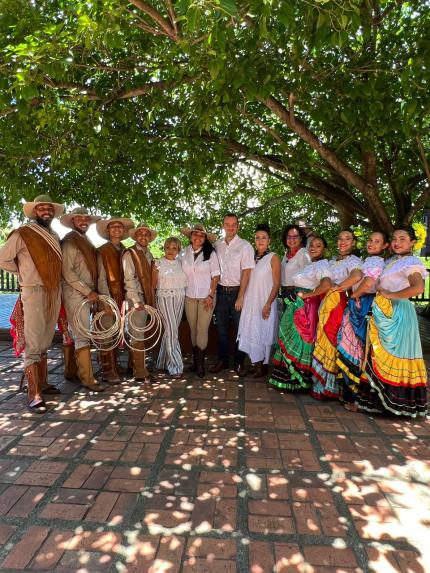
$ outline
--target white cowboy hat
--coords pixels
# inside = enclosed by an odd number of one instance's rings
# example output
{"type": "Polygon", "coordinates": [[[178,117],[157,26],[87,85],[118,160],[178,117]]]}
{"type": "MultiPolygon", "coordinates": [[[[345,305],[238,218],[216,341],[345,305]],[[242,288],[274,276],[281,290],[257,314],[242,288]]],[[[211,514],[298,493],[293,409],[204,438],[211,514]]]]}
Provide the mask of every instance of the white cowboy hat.
{"type": "Polygon", "coordinates": [[[136,232],[140,229],[144,229],[148,230],[151,234],[151,239],[150,237],[149,242],[151,242],[155,239],[158,234],[155,230],[151,229],[146,223],[142,222],[137,225],[137,226],[132,229],[131,229],[129,234],[131,238],[135,240],[135,236],[136,232]]]}
{"type": "Polygon", "coordinates": [[[95,216],[90,214],[86,208],[82,207],[78,207],[73,209],[70,213],[63,215],[60,219],[61,224],[69,228],[74,228],[73,223],[73,218],[76,216],[86,216],[90,218],[90,224],[93,224],[102,219],[100,216],[95,216]]]}
{"type": "Polygon", "coordinates": [[[132,220],[127,218],[117,217],[110,217],[112,218],[97,221],[96,226],[97,231],[100,236],[105,239],[109,239],[107,228],[109,224],[116,222],[123,224],[124,228],[124,234],[123,239],[128,238],[130,229],[133,228],[134,224],[132,220]]]}
{"type": "Polygon", "coordinates": [[[191,238],[191,236],[192,232],[197,231],[202,232],[207,235],[206,236],[209,242],[213,243],[217,240],[217,236],[216,235],[212,233],[208,233],[208,232],[203,225],[199,224],[195,224],[191,227],[185,227],[181,229],[181,233],[189,238],[191,238]]]}
{"type": "Polygon", "coordinates": [[[53,202],[50,196],[46,194],[38,195],[33,201],[26,202],[23,206],[23,211],[26,217],[30,219],[36,219],[36,216],[34,212],[35,207],[40,204],[51,204],[54,209],[54,217],[59,218],[63,213],[65,208],[63,204],[53,202]]]}

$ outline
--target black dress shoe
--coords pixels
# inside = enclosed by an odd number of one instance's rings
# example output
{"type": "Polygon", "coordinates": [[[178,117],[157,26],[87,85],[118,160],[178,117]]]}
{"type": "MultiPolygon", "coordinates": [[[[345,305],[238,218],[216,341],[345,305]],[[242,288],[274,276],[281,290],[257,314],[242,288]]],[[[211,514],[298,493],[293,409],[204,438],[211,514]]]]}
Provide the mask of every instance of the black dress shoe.
{"type": "Polygon", "coordinates": [[[247,375],[247,371],[244,366],[243,364],[237,364],[235,367],[235,371],[238,376],[241,377],[241,378],[246,376],[247,375]]]}
{"type": "Polygon", "coordinates": [[[209,368],[209,372],[213,373],[217,373],[223,370],[228,368],[228,365],[227,365],[221,361],[218,361],[217,363],[209,368]]]}

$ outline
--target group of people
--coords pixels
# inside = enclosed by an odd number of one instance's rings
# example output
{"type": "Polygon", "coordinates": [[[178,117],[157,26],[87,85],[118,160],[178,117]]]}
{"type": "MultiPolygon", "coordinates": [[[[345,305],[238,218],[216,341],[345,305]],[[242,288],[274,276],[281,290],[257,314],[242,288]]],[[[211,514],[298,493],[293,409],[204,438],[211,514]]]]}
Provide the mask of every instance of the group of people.
{"type": "MultiPolygon", "coordinates": [[[[133,341],[128,364],[136,381],[150,381],[145,354],[145,343],[137,334],[148,322],[147,306],[158,308],[164,328],[156,366],[176,379],[182,376],[184,367],[178,333],[184,310],[189,325],[193,352],[191,368],[200,377],[205,376],[205,360],[209,329],[215,312],[218,341],[218,357],[209,372],[218,373],[232,365],[239,378],[249,374],[256,378],[266,377],[271,359],[274,367],[268,383],[281,390],[309,390],[316,399],[330,398],[342,400],[349,411],[388,412],[412,417],[426,415],[426,375],[415,312],[409,298],[423,291],[426,268],[412,253],[415,237],[412,228],[397,228],[390,241],[383,231],[370,233],[365,260],[356,255],[356,239],[351,229],[339,232],[336,257],[327,259],[325,239],[291,224],[283,232],[285,251],[282,261],[270,248],[271,237],[268,225],[258,225],[255,231],[255,247],[238,235],[239,219],[231,212],[223,218],[224,237],[218,238],[199,224],[181,229],[189,244],[183,248],[181,239],[170,237],[164,242],[164,256],[155,261],[149,246],[158,233],[143,222],[135,226],[131,220],[123,217],[104,219],[91,215],[85,208],[77,208],[64,215],[64,207],[45,194],[23,205],[30,222],[13,231],[0,251],[0,268],[18,274],[21,294],[13,314],[16,349],[24,349],[24,365],[28,388],[28,408],[40,412],[46,411],[44,394],[59,392],[47,379],[47,355],[59,316],[63,334],[66,378],[76,378],[91,391],[103,391],[104,387],[94,378],[90,351],[91,341],[76,324],[89,326],[93,308],[103,308],[102,295],[111,297],[120,309],[126,305],[135,311],[129,331],[133,341]],[[93,223],[106,242],[96,250],[86,235],[93,223]],[[54,217],[71,230],[61,241],[50,227],[54,217]],[[252,374],[244,367],[247,354],[253,366],[252,374]],[[121,241],[129,237],[136,242],[126,249],[121,241]]],[[[102,380],[110,384],[120,384],[122,374],[116,349],[100,351],[102,380]]],[[[115,319],[105,312],[107,324],[115,319]]]]}
{"type": "Polygon", "coordinates": [[[282,286],[281,290],[285,308],[281,319],[273,362],[274,366],[269,383],[278,388],[288,390],[309,390],[315,399],[339,399],[349,411],[386,412],[413,417],[425,416],[427,412],[426,386],[427,380],[415,310],[409,299],[423,292],[427,272],[421,260],[412,254],[416,238],[413,228],[403,227],[396,228],[391,237],[380,231],[370,233],[366,246],[366,254],[363,259],[356,255],[356,237],[350,229],[341,230],[337,240],[337,255],[329,260],[325,256],[326,243],[323,237],[311,236],[306,247],[301,227],[290,225],[285,231],[286,254],[283,260],[282,286]]]}

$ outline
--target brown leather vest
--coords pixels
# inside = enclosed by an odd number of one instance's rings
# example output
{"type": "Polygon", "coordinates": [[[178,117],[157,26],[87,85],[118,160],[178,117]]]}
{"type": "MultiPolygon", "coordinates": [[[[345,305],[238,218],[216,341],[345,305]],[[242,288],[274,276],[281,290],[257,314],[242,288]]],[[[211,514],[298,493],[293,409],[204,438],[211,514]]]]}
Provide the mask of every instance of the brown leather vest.
{"type": "Polygon", "coordinates": [[[63,237],[62,242],[69,241],[80,251],[83,256],[86,263],[88,269],[91,275],[93,284],[95,289],[97,288],[97,267],[96,250],[87,237],[74,230],[73,230],[63,237]]]}
{"type": "Polygon", "coordinates": [[[98,251],[101,257],[106,274],[110,296],[115,300],[120,310],[125,297],[124,284],[124,277],[121,262],[121,258],[124,248],[121,244],[121,249],[119,252],[111,242],[108,242],[100,247],[99,247],[98,251]]]}
{"type": "Polygon", "coordinates": [[[154,306],[152,282],[152,272],[153,260],[150,264],[142,250],[136,248],[136,245],[125,250],[130,253],[135,269],[138,278],[141,285],[143,294],[144,294],[145,304],[152,306],[154,306]]]}
{"type": "Polygon", "coordinates": [[[19,233],[25,244],[36,268],[41,278],[43,285],[47,292],[46,310],[48,317],[52,313],[57,294],[60,287],[62,262],[60,254],[56,252],[52,246],[38,233],[29,226],[26,225],[15,231],[19,233]]]}

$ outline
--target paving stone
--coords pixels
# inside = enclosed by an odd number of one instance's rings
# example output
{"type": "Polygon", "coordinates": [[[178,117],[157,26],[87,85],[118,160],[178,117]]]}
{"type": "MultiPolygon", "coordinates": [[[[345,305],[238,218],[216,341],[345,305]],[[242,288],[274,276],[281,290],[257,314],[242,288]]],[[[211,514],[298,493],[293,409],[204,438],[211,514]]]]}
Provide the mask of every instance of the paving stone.
{"type": "MultiPolygon", "coordinates": [[[[264,380],[239,379],[232,370],[198,379],[189,374],[174,382],[158,372],[154,385],[136,385],[130,379],[95,396],[72,385],[66,387],[68,393],[50,402],[51,410],[40,417],[27,411],[24,394],[16,392],[22,364],[6,354],[7,345],[0,345],[0,570],[69,573],[89,571],[93,573],[323,573],[425,573],[430,567],[428,532],[430,521],[430,423],[426,420],[415,421],[348,413],[337,401],[316,402],[306,394],[294,395],[269,388],[264,380]]],[[[60,347],[55,346],[49,354],[50,380],[63,387],[60,347]]]]}

